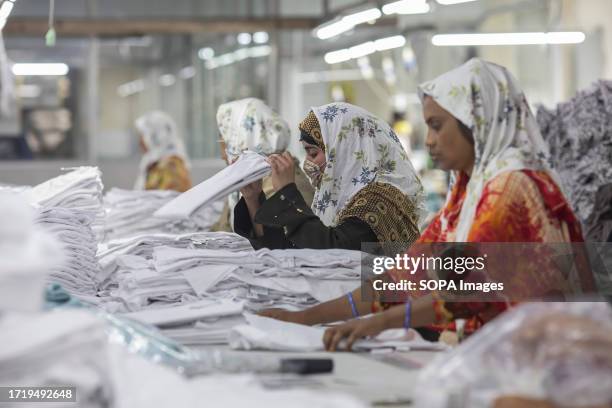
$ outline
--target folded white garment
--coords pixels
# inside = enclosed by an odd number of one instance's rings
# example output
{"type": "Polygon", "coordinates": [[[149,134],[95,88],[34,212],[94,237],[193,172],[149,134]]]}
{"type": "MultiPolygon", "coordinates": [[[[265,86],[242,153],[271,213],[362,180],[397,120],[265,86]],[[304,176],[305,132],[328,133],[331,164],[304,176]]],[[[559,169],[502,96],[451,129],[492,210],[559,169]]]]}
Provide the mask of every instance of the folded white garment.
{"type": "Polygon", "coordinates": [[[241,155],[239,159],[233,164],[228,166],[215,175],[182,194],[155,212],[154,215],[161,218],[178,219],[184,219],[188,218],[200,208],[213,202],[218,201],[224,198],[228,195],[253,182],[262,179],[272,171],[264,156],[254,152],[247,151],[241,155]]]}
{"type": "Polygon", "coordinates": [[[185,220],[171,220],[154,217],[153,213],[178,196],[180,192],[165,190],[125,190],[113,188],[104,196],[104,207],[106,215],[105,224],[105,240],[113,239],[146,233],[166,232],[171,233],[183,233],[209,230],[218,220],[224,205],[224,201],[220,200],[204,207],[185,220]]]}
{"type": "Polygon", "coordinates": [[[161,326],[177,325],[183,323],[192,322],[206,318],[235,315],[243,312],[243,303],[229,300],[213,300],[207,299],[196,302],[170,307],[150,309],[124,314],[125,317],[145,323],[161,326]]]}
{"type": "Polygon", "coordinates": [[[93,215],[94,219],[92,223],[92,228],[98,238],[101,238],[103,234],[104,214],[102,202],[102,196],[103,186],[101,178],[101,173],[97,167],[77,167],[68,172],[37,185],[30,189],[25,193],[31,203],[36,204],[44,208],[59,207],[79,210],[83,212],[88,212],[93,215]]]}
{"type": "MultiPolygon", "coordinates": [[[[246,314],[247,325],[236,326],[229,332],[229,344],[233,349],[246,350],[265,350],[310,352],[323,350],[323,337],[326,327],[313,327],[291,323],[251,314],[246,314]]],[[[426,341],[415,331],[411,329],[391,329],[383,332],[371,339],[363,339],[355,342],[353,349],[357,351],[364,351],[385,348],[391,348],[405,350],[442,350],[447,347],[440,343],[434,343],[426,341]]]]}

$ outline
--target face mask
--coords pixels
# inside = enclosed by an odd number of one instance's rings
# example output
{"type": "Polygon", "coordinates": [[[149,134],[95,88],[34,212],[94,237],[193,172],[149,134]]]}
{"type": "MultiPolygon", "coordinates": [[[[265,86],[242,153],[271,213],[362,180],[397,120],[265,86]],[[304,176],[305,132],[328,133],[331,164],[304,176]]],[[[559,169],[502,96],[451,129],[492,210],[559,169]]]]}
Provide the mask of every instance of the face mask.
{"type": "Polygon", "coordinates": [[[318,188],[322,180],[323,172],[320,167],[316,164],[306,159],[303,165],[303,169],[305,173],[308,177],[313,187],[318,188]]]}

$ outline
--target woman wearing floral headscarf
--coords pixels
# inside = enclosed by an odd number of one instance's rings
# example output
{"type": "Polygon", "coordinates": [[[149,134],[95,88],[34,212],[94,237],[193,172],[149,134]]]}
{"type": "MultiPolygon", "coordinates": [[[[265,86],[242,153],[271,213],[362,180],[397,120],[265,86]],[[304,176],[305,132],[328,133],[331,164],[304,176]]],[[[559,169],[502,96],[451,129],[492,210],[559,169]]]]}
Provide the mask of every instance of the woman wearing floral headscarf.
{"type": "MultiPolygon", "coordinates": [[[[523,93],[510,73],[503,67],[477,59],[472,59],[463,65],[420,87],[419,94],[423,104],[424,118],[429,128],[426,143],[432,157],[439,167],[452,172],[454,179],[445,204],[416,243],[452,242],[583,242],[580,226],[549,168],[547,149],[523,93]]],[[[267,311],[265,315],[304,324],[312,324],[344,320],[374,312],[380,312],[370,318],[353,320],[328,330],[323,341],[329,350],[335,350],[342,339],[348,339],[348,348],[358,338],[375,334],[390,327],[427,327],[438,332],[454,328],[455,319],[467,319],[465,331],[474,330],[506,309],[509,304],[496,302],[444,302],[433,292],[416,297],[415,292],[405,293],[403,305],[362,300],[361,288],[349,295],[301,312],[267,311]]],[[[522,264],[508,265],[526,274],[535,274],[555,290],[560,282],[556,276],[545,277],[543,271],[537,271],[537,260],[525,259],[522,264]]],[[[384,278],[392,283],[411,278],[406,271],[391,270],[384,278]]],[[[374,299],[379,299],[379,293],[372,293],[374,299]]],[[[585,285],[591,285],[586,276],[585,285]]]]}
{"type": "Polygon", "coordinates": [[[182,141],[178,134],[176,124],[170,116],[160,111],[152,111],[138,118],[135,122],[135,127],[139,134],[141,148],[144,153],[139,166],[139,174],[134,188],[138,190],[147,189],[172,190],[184,192],[191,188],[191,180],[189,171],[190,163],[182,141]]]}
{"type": "Polygon", "coordinates": [[[388,125],[361,108],[345,103],[336,103],[312,109],[300,126],[302,143],[307,153],[304,169],[316,190],[311,209],[305,202],[293,183],[293,161],[289,155],[272,155],[268,159],[272,167],[272,180],[276,194],[266,200],[262,198],[260,187],[247,186],[242,192],[243,198],[236,208],[236,220],[245,221],[236,231],[250,238],[255,247],[282,248],[311,248],[315,249],[336,248],[360,250],[363,242],[400,242],[408,246],[419,236],[418,220],[422,196],[422,186],[396,135],[388,125]]]}
{"type": "MultiPolygon", "coordinates": [[[[285,152],[289,146],[291,134],[289,127],[286,122],[260,99],[251,98],[224,103],[218,108],[217,121],[220,134],[221,153],[225,161],[229,164],[233,163],[246,150],[253,151],[266,156],[285,152]]],[[[239,193],[230,195],[222,212],[220,219],[213,227],[212,231],[232,231],[233,219],[233,211],[239,199],[239,193]]],[[[300,168],[296,165],[294,176],[296,186],[308,204],[312,203],[313,189],[308,180],[300,168]]],[[[271,196],[274,192],[270,176],[262,179],[262,188],[266,197],[271,196]]]]}

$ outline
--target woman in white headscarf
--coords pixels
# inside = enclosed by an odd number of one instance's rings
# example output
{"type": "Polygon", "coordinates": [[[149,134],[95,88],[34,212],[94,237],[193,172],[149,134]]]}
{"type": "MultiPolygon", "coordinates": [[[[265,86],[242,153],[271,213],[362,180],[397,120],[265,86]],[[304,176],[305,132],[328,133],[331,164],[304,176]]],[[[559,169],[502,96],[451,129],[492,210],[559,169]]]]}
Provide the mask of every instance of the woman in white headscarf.
{"type": "Polygon", "coordinates": [[[152,111],[138,118],[135,122],[135,127],[139,134],[141,149],[144,153],[139,166],[139,173],[134,188],[138,190],[172,190],[183,192],[191,188],[190,163],[182,140],[179,136],[176,124],[170,116],[160,111],[152,111]]]}
{"type": "MultiPolygon", "coordinates": [[[[476,58],[422,86],[418,91],[423,104],[423,115],[428,127],[427,146],[431,155],[440,168],[453,172],[453,180],[445,206],[434,218],[416,243],[457,242],[528,242],[565,243],[583,241],[580,226],[555,179],[555,173],[549,168],[547,149],[524,95],[513,76],[503,67],[476,58]]],[[[428,328],[430,334],[455,329],[455,319],[466,319],[465,332],[470,333],[509,307],[508,302],[445,302],[434,292],[425,293],[417,291],[397,292],[393,303],[380,298],[383,292],[372,291],[373,301],[362,299],[360,288],[349,295],[301,312],[267,311],[266,315],[303,324],[314,324],[344,320],[378,311],[372,318],[355,319],[327,331],[324,340],[327,349],[335,350],[342,339],[348,339],[348,348],[360,337],[375,335],[388,328],[399,327],[428,328]]],[[[564,293],[567,282],[548,265],[551,260],[526,257],[508,265],[497,265],[486,272],[497,274],[490,277],[495,283],[506,279],[513,285],[515,298],[529,299],[552,293],[564,293]]],[[[383,277],[390,284],[427,278],[426,271],[420,269],[415,271],[391,270],[383,277]]],[[[592,289],[592,277],[580,276],[583,289],[592,289]]],[[[415,245],[413,253],[408,249],[408,257],[419,257],[423,246],[415,245]]]]}
{"type": "Polygon", "coordinates": [[[289,155],[273,155],[268,158],[272,168],[272,180],[276,195],[262,201],[257,188],[246,187],[243,192],[243,198],[237,207],[250,214],[249,224],[240,231],[257,247],[280,248],[311,248],[316,249],[337,248],[361,250],[363,243],[402,243],[408,246],[419,236],[418,224],[422,201],[422,186],[399,140],[389,125],[363,109],[346,103],[334,103],[312,109],[300,126],[302,144],[307,153],[304,169],[316,190],[311,208],[307,205],[293,184],[293,161],[289,155]]]}
{"type": "MultiPolygon", "coordinates": [[[[217,112],[217,123],[221,137],[220,141],[222,158],[229,164],[237,160],[244,151],[253,151],[266,156],[284,153],[289,148],[291,133],[288,125],[284,119],[261,100],[256,98],[245,98],[220,105],[217,112]]],[[[216,231],[231,231],[234,219],[233,211],[240,198],[239,192],[230,195],[219,221],[211,230],[216,231]]],[[[296,187],[310,206],[314,191],[308,180],[300,168],[296,165],[294,174],[296,187]]],[[[266,197],[271,196],[274,192],[270,176],[262,179],[262,188],[266,197]]]]}

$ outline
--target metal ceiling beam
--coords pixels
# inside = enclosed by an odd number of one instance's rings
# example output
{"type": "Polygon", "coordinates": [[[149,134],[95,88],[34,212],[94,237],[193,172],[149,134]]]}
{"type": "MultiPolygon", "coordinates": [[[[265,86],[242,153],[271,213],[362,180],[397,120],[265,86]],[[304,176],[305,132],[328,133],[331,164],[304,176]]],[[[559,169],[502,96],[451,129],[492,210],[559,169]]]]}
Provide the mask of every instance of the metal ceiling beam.
{"type": "MultiPolygon", "coordinates": [[[[161,20],[149,19],[145,20],[133,19],[60,19],[55,22],[55,30],[59,36],[88,36],[92,35],[113,37],[134,36],[154,34],[178,34],[253,32],[259,31],[313,29],[319,24],[319,20],[315,18],[292,17],[274,18],[233,19],[219,17],[221,18],[195,19],[167,19],[161,20]]],[[[48,29],[48,19],[32,18],[11,18],[2,32],[6,36],[44,36],[48,29]]]]}

